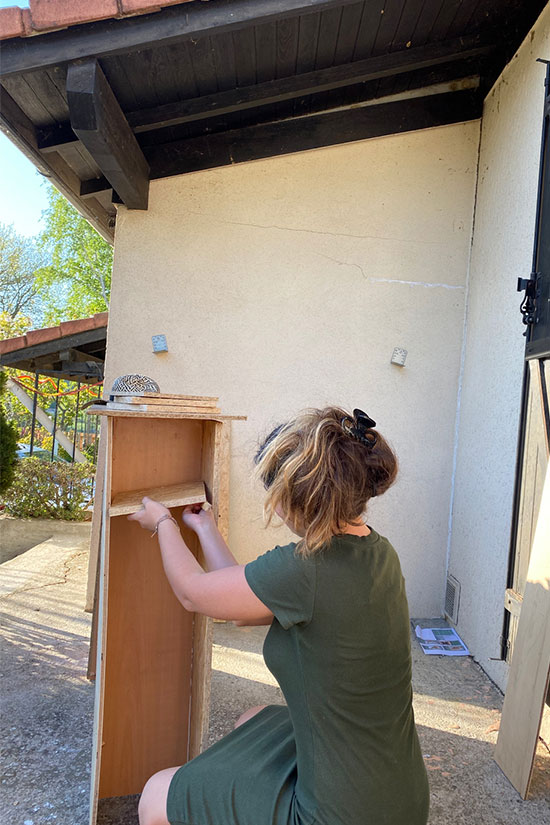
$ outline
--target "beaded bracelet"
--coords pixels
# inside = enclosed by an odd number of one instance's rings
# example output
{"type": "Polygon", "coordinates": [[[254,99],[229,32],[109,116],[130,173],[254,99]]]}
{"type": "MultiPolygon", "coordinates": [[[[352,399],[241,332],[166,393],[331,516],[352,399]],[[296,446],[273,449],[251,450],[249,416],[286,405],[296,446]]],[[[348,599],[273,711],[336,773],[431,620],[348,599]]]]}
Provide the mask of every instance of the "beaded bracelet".
{"type": "Polygon", "coordinates": [[[166,520],[170,520],[173,521],[176,526],[178,526],[178,524],[175,518],[169,514],[165,514],[157,521],[156,526],[154,531],[151,535],[151,537],[153,537],[158,534],[158,530],[160,523],[166,520]]]}

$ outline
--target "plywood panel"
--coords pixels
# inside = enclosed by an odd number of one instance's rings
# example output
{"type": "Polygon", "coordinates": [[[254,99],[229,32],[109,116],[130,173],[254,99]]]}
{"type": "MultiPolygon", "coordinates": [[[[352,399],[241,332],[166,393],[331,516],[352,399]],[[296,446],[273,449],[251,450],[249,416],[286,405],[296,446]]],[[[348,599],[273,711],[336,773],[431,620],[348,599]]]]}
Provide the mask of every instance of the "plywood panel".
{"type": "MultiPolygon", "coordinates": [[[[522,470],[520,508],[519,512],[512,589],[521,597],[524,593],[531,551],[536,527],[549,453],[548,434],[545,413],[545,407],[550,401],[548,394],[549,384],[544,387],[541,377],[541,362],[537,359],[533,359],[529,362],[529,391],[522,470]]],[[[520,611],[514,612],[511,617],[508,638],[508,657],[511,661],[516,638],[520,611]]]]}
{"type": "MultiPolygon", "coordinates": [[[[106,637],[103,743],[99,792],[100,798],[140,793],[148,777],[163,768],[184,763],[188,757],[188,736],[192,648],[193,616],[181,606],[172,591],[163,570],[160,552],[148,533],[123,516],[111,518],[109,565],[109,619],[106,637]]],[[[188,542],[194,546],[194,537],[187,535],[188,542]]]]}
{"type": "Polygon", "coordinates": [[[201,467],[203,421],[193,419],[160,419],[145,417],[116,417],[114,421],[113,436],[114,445],[112,463],[112,501],[119,493],[144,488],[157,487],[194,481],[202,478],[201,467]]]}
{"type": "Polygon", "coordinates": [[[504,703],[498,739],[495,751],[495,760],[524,799],[528,792],[545,699],[548,693],[550,674],[550,554],[547,550],[550,546],[550,466],[547,471],[531,556],[508,683],[504,703]]]}

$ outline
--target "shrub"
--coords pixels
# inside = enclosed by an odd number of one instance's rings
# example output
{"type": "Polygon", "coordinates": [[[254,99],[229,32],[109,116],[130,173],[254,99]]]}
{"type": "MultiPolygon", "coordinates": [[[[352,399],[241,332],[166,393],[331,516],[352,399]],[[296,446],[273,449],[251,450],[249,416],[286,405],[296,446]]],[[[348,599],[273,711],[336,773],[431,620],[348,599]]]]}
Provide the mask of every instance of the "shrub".
{"type": "Polygon", "coordinates": [[[18,462],[13,483],[5,497],[6,508],[13,516],[22,517],[49,518],[71,520],[83,520],[86,516],[85,508],[92,498],[95,468],[90,463],[73,463],[43,461],[35,457],[29,457],[18,462]]]}
{"type": "MultiPolygon", "coordinates": [[[[0,403],[0,494],[4,494],[13,482],[15,469],[17,462],[17,448],[18,432],[13,422],[9,422],[2,406],[0,403]]],[[[0,396],[3,394],[7,380],[7,374],[0,370],[0,396]]]]}

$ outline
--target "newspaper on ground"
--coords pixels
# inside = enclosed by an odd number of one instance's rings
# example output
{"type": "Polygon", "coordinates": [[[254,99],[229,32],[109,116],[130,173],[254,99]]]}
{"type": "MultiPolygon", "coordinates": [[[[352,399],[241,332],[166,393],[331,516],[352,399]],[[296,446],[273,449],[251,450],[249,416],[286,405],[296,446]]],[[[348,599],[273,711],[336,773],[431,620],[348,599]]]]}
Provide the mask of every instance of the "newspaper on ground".
{"type": "Polygon", "coordinates": [[[446,627],[421,628],[420,625],[416,625],[415,632],[421,647],[425,654],[430,655],[462,656],[466,655],[470,655],[467,648],[454,629],[446,627]]]}

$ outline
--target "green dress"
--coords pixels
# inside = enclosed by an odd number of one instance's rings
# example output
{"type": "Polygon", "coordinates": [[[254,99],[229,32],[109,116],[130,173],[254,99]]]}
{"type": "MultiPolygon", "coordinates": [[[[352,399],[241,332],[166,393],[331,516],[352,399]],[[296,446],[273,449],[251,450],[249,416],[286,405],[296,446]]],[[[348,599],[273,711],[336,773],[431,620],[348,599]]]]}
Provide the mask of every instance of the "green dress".
{"type": "Polygon", "coordinates": [[[275,548],[245,566],[245,575],[252,590],[276,616],[263,644],[265,661],[282,688],[288,706],[270,705],[181,768],[174,776],[168,792],[167,813],[171,825],[426,825],[430,793],[416,731],[412,706],[410,632],[407,599],[398,556],[388,540],[373,531],[367,536],[337,535],[324,550],[307,559],[295,554],[295,544],[275,548]]]}

